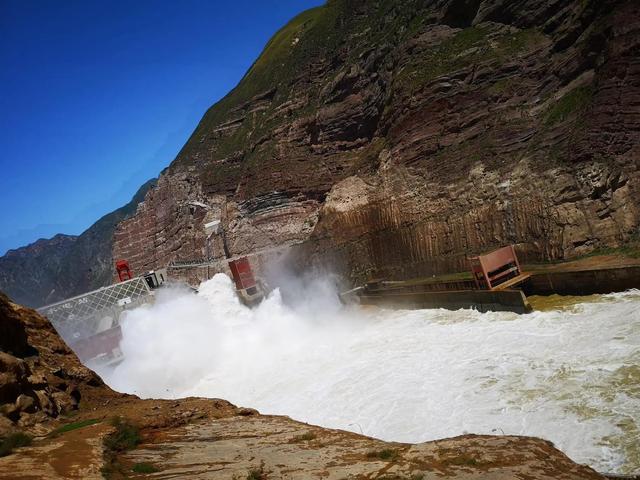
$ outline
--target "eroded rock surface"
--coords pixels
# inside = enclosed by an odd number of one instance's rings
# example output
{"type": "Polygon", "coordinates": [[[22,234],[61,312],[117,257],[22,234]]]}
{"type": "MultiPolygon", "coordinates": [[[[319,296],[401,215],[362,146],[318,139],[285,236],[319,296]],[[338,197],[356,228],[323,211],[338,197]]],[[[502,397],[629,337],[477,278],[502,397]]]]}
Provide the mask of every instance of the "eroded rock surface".
{"type": "Polygon", "coordinates": [[[109,391],[97,375],[82,365],[72,351],[68,348],[48,321],[34,311],[11,302],[5,295],[0,292],[0,386],[0,436],[19,429],[32,428],[51,418],[76,410],[80,401],[86,396],[85,401],[96,395],[107,395],[109,391]]]}
{"type": "Polygon", "coordinates": [[[157,466],[159,471],[153,478],[179,478],[183,476],[194,476],[201,479],[245,479],[251,474],[260,474],[264,478],[292,479],[323,478],[332,480],[347,479],[420,479],[428,480],[441,478],[510,480],[516,478],[539,479],[598,479],[602,477],[588,468],[576,465],[546,442],[526,437],[496,437],[468,436],[414,445],[390,443],[342,431],[324,429],[300,423],[285,417],[262,416],[240,417],[235,416],[214,420],[205,424],[192,424],[164,433],[159,433],[141,448],[126,455],[125,460],[134,464],[144,462],[157,466]]]}

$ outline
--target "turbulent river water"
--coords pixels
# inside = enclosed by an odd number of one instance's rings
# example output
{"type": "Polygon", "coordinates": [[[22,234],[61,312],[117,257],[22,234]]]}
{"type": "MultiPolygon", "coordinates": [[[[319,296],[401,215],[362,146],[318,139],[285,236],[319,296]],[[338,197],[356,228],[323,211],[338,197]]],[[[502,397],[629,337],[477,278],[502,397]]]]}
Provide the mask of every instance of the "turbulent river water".
{"type": "Polygon", "coordinates": [[[282,300],[278,290],[253,311],[239,304],[228,276],[218,275],[201,286],[198,295],[182,291],[162,292],[154,305],[131,311],[122,322],[124,362],[113,370],[99,372],[112,388],[146,397],[172,398],[195,396],[224,398],[238,405],[254,407],[263,413],[280,414],[321,426],[345,429],[391,441],[420,442],[467,433],[531,435],[550,440],[576,462],[588,464],[600,471],[624,473],[640,472],[640,291],[576,299],[556,298],[537,300],[543,310],[526,315],[437,310],[397,311],[341,307],[327,282],[320,280],[282,300]]]}

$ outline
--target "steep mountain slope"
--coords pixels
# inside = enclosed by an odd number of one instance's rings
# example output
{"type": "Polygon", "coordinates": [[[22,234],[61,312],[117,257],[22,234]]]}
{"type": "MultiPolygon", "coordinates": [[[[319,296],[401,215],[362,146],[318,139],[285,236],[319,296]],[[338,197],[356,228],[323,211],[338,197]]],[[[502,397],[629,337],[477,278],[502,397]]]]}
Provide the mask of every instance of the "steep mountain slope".
{"type": "MultiPolygon", "coordinates": [[[[466,269],[466,256],[506,243],[516,243],[525,260],[565,259],[599,247],[623,245],[637,236],[640,217],[638,206],[640,135],[640,4],[631,0],[519,0],[513,3],[500,0],[363,1],[332,0],[295,18],[275,35],[237,87],[207,112],[194,133],[134,217],[121,223],[116,233],[115,255],[131,259],[135,270],[164,266],[170,262],[220,254],[220,246],[205,237],[203,223],[222,217],[233,255],[268,247],[304,241],[296,250],[305,258],[329,263],[356,281],[371,276],[423,275],[466,269]]],[[[203,271],[182,272],[192,279],[202,277],[203,271]]]]}
{"type": "Polygon", "coordinates": [[[136,193],[128,204],[104,216],[79,236],[57,235],[51,239],[42,239],[28,246],[9,251],[6,255],[0,258],[0,290],[26,305],[37,307],[73,296],[111,283],[114,275],[112,258],[113,234],[118,223],[134,214],[139,203],[143,201],[147,192],[155,186],[157,180],[153,179],[145,183],[136,193]]]}

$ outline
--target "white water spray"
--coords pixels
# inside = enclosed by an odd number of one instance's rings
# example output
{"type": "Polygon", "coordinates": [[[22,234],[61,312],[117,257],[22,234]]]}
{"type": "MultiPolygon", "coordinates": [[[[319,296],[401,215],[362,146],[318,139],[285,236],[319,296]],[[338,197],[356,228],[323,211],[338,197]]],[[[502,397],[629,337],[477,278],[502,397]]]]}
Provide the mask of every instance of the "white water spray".
{"type": "Polygon", "coordinates": [[[525,315],[436,310],[406,311],[365,310],[342,307],[325,282],[316,282],[311,289],[298,291],[292,307],[284,304],[277,290],[253,311],[239,303],[229,278],[219,274],[201,286],[198,296],[184,291],[160,292],[155,305],[130,311],[122,323],[124,362],[113,370],[99,372],[112,388],[144,397],[175,398],[190,396],[216,397],[259,409],[262,413],[283,414],[318,425],[355,431],[387,440],[417,443],[467,433],[532,435],[548,439],[575,460],[603,471],[631,472],[640,470],[640,291],[607,296],[566,309],[525,315]]]}

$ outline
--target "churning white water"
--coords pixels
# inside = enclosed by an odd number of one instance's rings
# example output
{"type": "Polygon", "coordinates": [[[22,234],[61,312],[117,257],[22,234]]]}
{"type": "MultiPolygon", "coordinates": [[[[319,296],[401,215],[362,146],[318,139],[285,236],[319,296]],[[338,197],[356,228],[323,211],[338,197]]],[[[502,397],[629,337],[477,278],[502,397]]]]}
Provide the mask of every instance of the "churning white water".
{"type": "Polygon", "coordinates": [[[239,304],[229,277],[218,275],[201,286],[198,296],[187,292],[162,292],[153,306],[132,310],[122,322],[124,362],[113,370],[100,372],[112,388],[146,397],[174,398],[188,396],[216,397],[259,409],[262,413],[285,414],[299,420],[328,427],[346,429],[387,440],[417,442],[469,433],[530,435],[548,439],[576,461],[606,472],[640,472],[640,291],[604,296],[561,309],[524,315],[441,310],[397,311],[341,307],[327,284],[319,280],[286,306],[277,291],[253,311],[239,304]]]}

